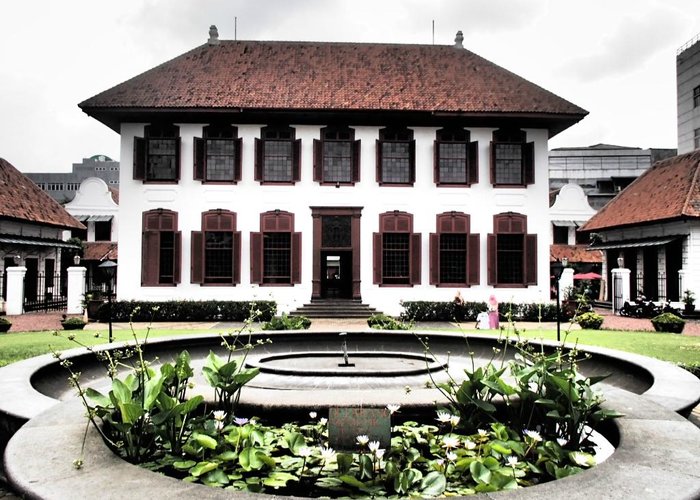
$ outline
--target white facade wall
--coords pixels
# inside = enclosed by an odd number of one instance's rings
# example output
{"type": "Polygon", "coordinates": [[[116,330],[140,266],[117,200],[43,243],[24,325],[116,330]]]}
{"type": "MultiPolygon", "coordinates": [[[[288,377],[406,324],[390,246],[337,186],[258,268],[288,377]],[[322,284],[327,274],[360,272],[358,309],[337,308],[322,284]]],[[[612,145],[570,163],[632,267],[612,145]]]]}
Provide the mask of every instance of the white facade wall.
{"type": "Polygon", "coordinates": [[[535,142],[536,183],[525,188],[493,188],[490,182],[489,144],[492,139],[493,128],[471,128],[471,141],[479,141],[479,183],[468,188],[437,188],[433,181],[433,144],[437,127],[412,127],[416,144],[416,181],[414,187],[382,187],[376,181],[376,143],[380,127],[355,126],[355,139],[361,140],[361,181],[353,186],[323,186],[313,181],[313,140],[319,138],[321,126],[295,125],[296,138],[302,140],[301,181],[292,186],[261,185],[254,180],[254,141],[264,124],[238,126],[238,136],[242,138],[242,180],[235,185],[215,185],[193,180],[193,138],[202,136],[202,128],[208,124],[174,124],[180,127],[181,147],[181,178],[179,184],[150,184],[132,179],[133,137],[143,137],[145,124],[122,124],[119,225],[119,300],[217,299],[222,300],[277,300],[279,312],[290,311],[310,301],[312,291],[312,227],[311,206],[361,207],[361,293],[363,302],[389,314],[401,313],[401,300],[452,300],[459,289],[465,300],[485,301],[493,292],[500,301],[549,301],[549,248],[550,220],[548,216],[548,131],[543,129],[525,129],[528,142],[535,142]],[[235,287],[205,286],[190,283],[190,231],[201,230],[201,212],[218,208],[230,210],[237,214],[237,228],[242,234],[241,257],[241,283],[235,287]],[[480,233],[481,249],[480,285],[465,289],[435,287],[429,284],[429,234],[436,231],[436,214],[452,210],[465,212],[471,216],[471,233],[480,233]],[[295,213],[295,231],[302,233],[302,283],[294,286],[259,286],[250,284],[250,233],[260,231],[260,213],[277,209],[295,213]],[[487,286],[487,268],[486,234],[494,232],[492,215],[509,211],[527,214],[528,233],[538,233],[538,285],[525,288],[492,288],[487,286]],[[379,214],[393,209],[413,214],[414,232],[422,234],[422,285],[410,287],[381,287],[373,284],[372,233],[378,232],[379,214]],[[178,211],[178,228],[182,233],[182,279],[178,286],[141,287],[141,252],[142,212],[158,208],[178,211]]]}
{"type": "MultiPolygon", "coordinates": [[[[117,241],[118,229],[118,213],[119,207],[114,200],[106,182],[102,179],[95,177],[91,177],[83,181],[73,200],[64,207],[70,214],[77,217],[82,216],[96,216],[103,215],[112,217],[111,232],[110,241],[117,241]]],[[[87,242],[95,242],[95,223],[92,221],[86,221],[82,223],[87,226],[87,242]]]]}

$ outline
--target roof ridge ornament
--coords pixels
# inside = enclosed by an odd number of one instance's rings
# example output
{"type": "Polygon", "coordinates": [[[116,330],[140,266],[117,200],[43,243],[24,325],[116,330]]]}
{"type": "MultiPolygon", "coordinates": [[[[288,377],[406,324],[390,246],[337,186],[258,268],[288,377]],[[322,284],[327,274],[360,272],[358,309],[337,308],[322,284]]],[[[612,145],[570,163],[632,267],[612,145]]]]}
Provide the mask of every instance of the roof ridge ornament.
{"type": "Polygon", "coordinates": [[[459,30],[456,35],[455,40],[455,48],[464,48],[463,45],[464,36],[461,30],[459,30]]]}
{"type": "Polygon", "coordinates": [[[218,38],[219,36],[218,30],[216,26],[215,25],[211,25],[209,29],[209,38],[207,43],[210,45],[219,45],[220,42],[218,38]]]}

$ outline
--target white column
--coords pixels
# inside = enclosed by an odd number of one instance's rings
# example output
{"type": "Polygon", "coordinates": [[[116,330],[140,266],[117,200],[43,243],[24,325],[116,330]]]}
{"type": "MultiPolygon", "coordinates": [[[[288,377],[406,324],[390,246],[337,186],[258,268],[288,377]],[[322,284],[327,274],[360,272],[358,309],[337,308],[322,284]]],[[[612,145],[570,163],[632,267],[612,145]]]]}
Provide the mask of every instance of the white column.
{"type": "Polygon", "coordinates": [[[574,283],[574,278],[573,280],[574,273],[574,269],[569,267],[563,269],[558,283],[559,287],[559,291],[560,297],[563,301],[567,297],[567,293],[573,289],[574,283]]]}
{"type": "Polygon", "coordinates": [[[83,305],[86,283],[85,285],[86,268],[84,267],[76,266],[67,268],[68,277],[67,290],[67,314],[79,314],[83,313],[83,305]]]}
{"type": "Polygon", "coordinates": [[[685,269],[681,269],[678,271],[679,289],[680,300],[682,300],[684,293],[684,292],[687,288],[686,283],[686,271],[685,269]]]}
{"type": "Polygon", "coordinates": [[[27,268],[23,266],[16,266],[7,268],[6,269],[7,289],[6,312],[7,315],[19,315],[23,313],[24,293],[24,278],[27,271],[27,268]]]}
{"type": "Polygon", "coordinates": [[[612,269],[612,290],[613,294],[612,299],[612,308],[613,314],[617,312],[621,309],[625,301],[630,301],[630,276],[631,272],[629,269],[621,268],[612,269]]]}

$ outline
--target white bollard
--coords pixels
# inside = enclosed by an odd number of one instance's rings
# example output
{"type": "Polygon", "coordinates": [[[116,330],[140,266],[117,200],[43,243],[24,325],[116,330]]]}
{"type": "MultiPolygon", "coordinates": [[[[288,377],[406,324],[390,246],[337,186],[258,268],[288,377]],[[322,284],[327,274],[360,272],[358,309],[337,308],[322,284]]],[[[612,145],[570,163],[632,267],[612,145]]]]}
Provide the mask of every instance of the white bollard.
{"type": "Polygon", "coordinates": [[[68,277],[67,290],[67,305],[66,314],[83,314],[83,304],[86,286],[85,280],[86,272],[86,267],[76,266],[67,268],[68,277]]]}
{"type": "Polygon", "coordinates": [[[7,268],[6,269],[7,289],[6,312],[7,315],[20,315],[23,313],[24,295],[24,280],[27,270],[27,268],[23,266],[16,266],[7,268]]]}

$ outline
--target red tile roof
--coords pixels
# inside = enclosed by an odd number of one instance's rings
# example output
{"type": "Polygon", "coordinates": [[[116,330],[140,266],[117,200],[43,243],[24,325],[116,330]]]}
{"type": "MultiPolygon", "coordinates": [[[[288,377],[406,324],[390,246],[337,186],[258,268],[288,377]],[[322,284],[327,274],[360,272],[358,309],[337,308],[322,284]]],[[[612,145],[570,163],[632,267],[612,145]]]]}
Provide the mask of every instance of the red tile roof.
{"type": "Polygon", "coordinates": [[[109,190],[112,198],[114,202],[118,205],[119,203],[119,191],[117,188],[113,187],[108,187],[109,190]]]}
{"type": "Polygon", "coordinates": [[[0,217],[4,217],[59,227],[85,229],[83,225],[69,214],[63,207],[7,161],[0,157],[0,217]]]}
{"type": "Polygon", "coordinates": [[[95,116],[107,110],[124,109],[195,110],[210,109],[261,110],[410,111],[464,113],[475,115],[523,114],[567,121],[558,130],[566,128],[584,117],[587,111],[467,50],[453,46],[311,42],[243,41],[221,41],[219,45],[202,45],[85,101],[79,105],[86,113],[95,116]]]}
{"type": "Polygon", "coordinates": [[[105,260],[118,260],[117,246],[117,242],[84,242],[84,250],[83,259],[86,260],[100,261],[105,260]]]}
{"type": "Polygon", "coordinates": [[[631,225],[667,221],[682,218],[700,218],[700,149],[687,154],[680,155],[658,162],[645,172],[608,203],[580,229],[584,231],[593,231],[631,225]]]}
{"type": "Polygon", "coordinates": [[[588,245],[575,245],[553,244],[550,247],[550,262],[552,262],[566,258],[572,263],[603,263],[603,252],[599,250],[589,250],[588,245]]]}

